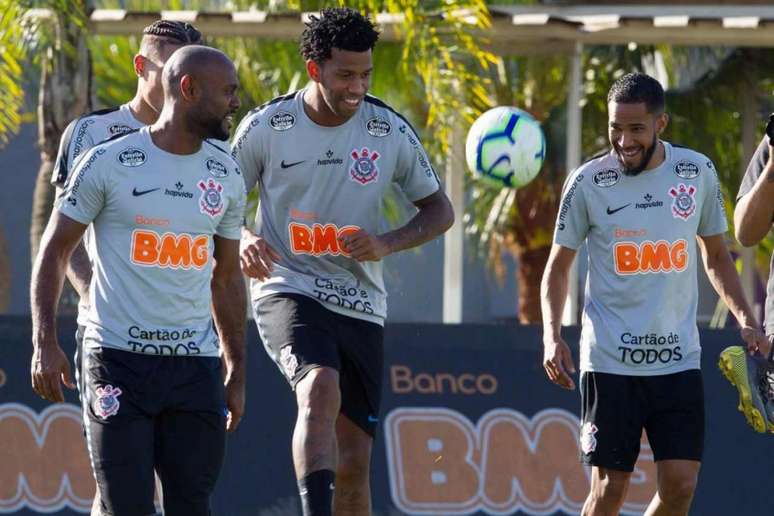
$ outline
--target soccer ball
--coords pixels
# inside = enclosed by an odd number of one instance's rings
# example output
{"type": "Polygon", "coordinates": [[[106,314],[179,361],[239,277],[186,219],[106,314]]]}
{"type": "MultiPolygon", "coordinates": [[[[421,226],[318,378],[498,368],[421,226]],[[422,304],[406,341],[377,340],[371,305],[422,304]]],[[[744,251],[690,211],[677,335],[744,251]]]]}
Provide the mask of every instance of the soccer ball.
{"type": "Polygon", "coordinates": [[[529,114],[515,107],[501,106],[489,110],[481,115],[470,128],[466,142],[466,159],[469,169],[478,176],[501,187],[519,188],[527,184],[540,172],[545,156],[545,139],[539,123],[529,114]]]}

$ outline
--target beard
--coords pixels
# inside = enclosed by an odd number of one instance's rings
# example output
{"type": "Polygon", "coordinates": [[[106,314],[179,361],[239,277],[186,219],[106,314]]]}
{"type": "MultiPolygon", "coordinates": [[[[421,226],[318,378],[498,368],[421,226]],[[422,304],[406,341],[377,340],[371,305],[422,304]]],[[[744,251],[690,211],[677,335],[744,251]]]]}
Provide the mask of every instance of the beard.
{"type": "Polygon", "coordinates": [[[651,146],[644,149],[642,160],[635,166],[631,167],[627,166],[617,147],[614,147],[616,157],[621,167],[623,173],[628,176],[636,176],[642,172],[650,161],[655,151],[658,144],[658,139],[656,134],[654,132],[653,142],[651,146]]]}
{"type": "Polygon", "coordinates": [[[228,140],[230,135],[228,129],[225,124],[225,116],[232,113],[221,116],[215,115],[211,113],[203,111],[191,112],[190,119],[191,126],[197,128],[203,139],[215,139],[223,141],[228,140]]]}

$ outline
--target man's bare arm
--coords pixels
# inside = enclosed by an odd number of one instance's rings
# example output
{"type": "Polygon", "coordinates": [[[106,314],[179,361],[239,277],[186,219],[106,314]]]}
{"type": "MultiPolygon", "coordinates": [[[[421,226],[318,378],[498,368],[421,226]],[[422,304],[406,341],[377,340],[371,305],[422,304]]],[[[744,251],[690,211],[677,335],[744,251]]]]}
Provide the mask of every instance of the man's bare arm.
{"type": "Polygon", "coordinates": [[[735,233],[737,238],[742,245],[747,246],[755,245],[765,237],[771,228],[774,217],[774,147],[769,144],[769,160],[752,189],[739,200],[734,212],[735,233]]]}
{"type": "Polygon", "coordinates": [[[43,398],[52,401],[64,401],[60,381],[70,388],[74,388],[70,374],[70,363],[57,342],[55,320],[57,307],[63,285],[67,263],[74,248],[82,236],[86,226],[54,210],[42,238],[39,252],[34,264],[31,279],[31,291],[32,335],[33,353],[31,371],[33,389],[43,398]]]}
{"type": "Polygon", "coordinates": [[[380,235],[372,235],[362,230],[342,237],[342,244],[349,254],[354,258],[361,261],[377,261],[390,254],[421,245],[433,239],[448,230],[454,222],[454,213],[450,201],[441,189],[429,196],[414,202],[419,211],[404,226],[380,235]]]}
{"type": "Polygon", "coordinates": [[[239,241],[214,236],[215,248],[214,254],[215,262],[211,284],[212,294],[212,310],[221,345],[226,372],[225,382],[227,407],[229,412],[226,430],[232,431],[236,428],[244,412],[246,370],[245,353],[246,297],[246,291],[239,264],[239,241]]]}

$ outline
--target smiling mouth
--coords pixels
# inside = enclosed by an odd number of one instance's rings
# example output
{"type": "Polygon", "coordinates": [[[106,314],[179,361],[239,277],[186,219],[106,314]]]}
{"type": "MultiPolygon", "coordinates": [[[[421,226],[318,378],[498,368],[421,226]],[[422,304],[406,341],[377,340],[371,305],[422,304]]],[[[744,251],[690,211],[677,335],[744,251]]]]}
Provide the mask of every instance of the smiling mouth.
{"type": "Polygon", "coordinates": [[[628,159],[632,159],[639,155],[641,151],[638,147],[637,149],[631,150],[627,150],[621,149],[620,148],[619,153],[623,158],[628,159]]]}

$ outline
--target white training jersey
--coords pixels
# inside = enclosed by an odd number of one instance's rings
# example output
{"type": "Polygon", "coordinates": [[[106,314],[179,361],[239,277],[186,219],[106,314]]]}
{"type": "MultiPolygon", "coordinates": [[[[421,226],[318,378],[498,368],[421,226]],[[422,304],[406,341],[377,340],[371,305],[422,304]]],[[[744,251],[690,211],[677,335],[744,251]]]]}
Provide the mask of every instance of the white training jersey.
{"type": "Polygon", "coordinates": [[[161,355],[218,356],[219,345],[211,317],[211,288],[214,236],[239,241],[246,195],[240,172],[227,151],[206,140],[199,151],[189,155],[171,154],[157,147],[151,139],[148,126],[92,148],[76,166],[57,205],[60,212],[76,221],[94,226],[94,263],[84,344],[88,348],[108,347],[132,352],[161,355]]]}
{"type": "Polygon", "coordinates": [[[697,276],[698,251],[695,237],[718,235],[727,231],[723,200],[714,166],[707,157],[697,152],[663,142],[666,160],[658,167],[630,177],[622,173],[616,157],[609,153],[585,163],[570,175],[565,184],[554,237],[554,243],[576,250],[586,241],[589,260],[580,344],[580,370],[637,376],[669,374],[700,367],[700,348],[696,317],[698,295],[697,276]]]}
{"type": "MultiPolygon", "coordinates": [[[[63,189],[68,176],[78,162],[90,148],[97,144],[114,137],[141,128],[144,124],[135,118],[127,104],[93,112],[73,120],[66,128],[61,137],[59,149],[51,179],[51,183],[59,189],[63,189]]],[[[79,325],[86,326],[88,310],[88,299],[79,299],[77,321],[79,325]]],[[[90,226],[83,237],[84,245],[88,254],[91,254],[93,240],[92,229],[90,226]]]]}
{"type": "Polygon", "coordinates": [[[422,199],[440,190],[440,182],[416,134],[406,120],[377,98],[367,95],[354,116],[342,125],[331,127],[319,126],[305,114],[302,91],[276,99],[254,110],[239,125],[232,144],[232,154],[243,172],[248,192],[258,185],[260,200],[255,229],[282,257],[268,280],[251,282],[251,296],[254,300],[273,293],[286,292],[300,293],[315,298],[332,311],[383,325],[387,310],[382,261],[361,262],[350,258],[337,241],[342,235],[362,229],[373,235],[381,233],[385,227],[382,208],[384,197],[394,183],[413,201],[422,199]]]}

